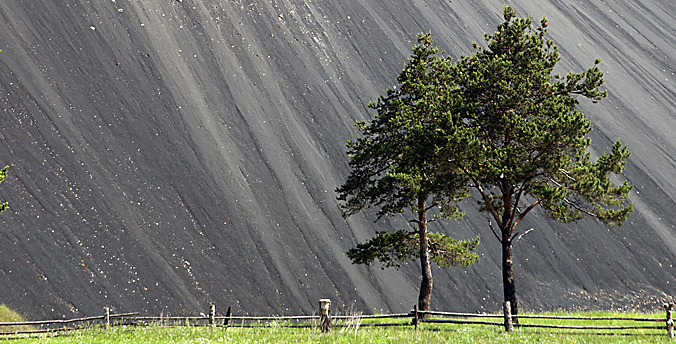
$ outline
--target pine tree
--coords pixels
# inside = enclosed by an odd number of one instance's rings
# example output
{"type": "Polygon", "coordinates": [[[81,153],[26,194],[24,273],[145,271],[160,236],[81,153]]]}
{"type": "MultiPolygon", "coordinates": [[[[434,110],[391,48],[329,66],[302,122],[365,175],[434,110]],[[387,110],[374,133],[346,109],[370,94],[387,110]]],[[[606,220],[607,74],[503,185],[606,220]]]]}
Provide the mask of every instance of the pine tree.
{"type": "Polygon", "coordinates": [[[576,221],[588,215],[610,225],[623,223],[633,208],[626,198],[633,187],[626,182],[614,186],[609,177],[621,173],[630,153],[619,140],[614,144],[610,153],[604,154],[594,161],[587,150],[592,141],[587,136],[592,129],[591,121],[577,108],[579,96],[596,102],[606,97],[606,92],[599,89],[603,84],[603,74],[598,67],[600,60],[596,60],[594,66],[581,73],[570,73],[563,77],[553,72],[561,57],[555,44],[545,37],[547,30],[547,19],[542,19],[540,26],[533,30],[531,18],[517,18],[513,7],[504,7],[504,21],[493,35],[486,35],[487,49],[475,45],[476,52],[470,56],[464,56],[454,64],[452,73],[460,105],[446,121],[448,141],[444,150],[440,151],[453,171],[462,171],[472,187],[479,192],[481,210],[487,212],[497,225],[497,231],[490,227],[502,245],[502,261],[504,298],[511,303],[513,315],[519,313],[514,279],[513,248],[520,237],[516,226],[536,207],[542,208],[549,218],[565,222],[576,221]]]}
{"type": "Polygon", "coordinates": [[[433,283],[430,260],[444,267],[452,265],[470,265],[478,260],[478,256],[472,252],[478,244],[479,239],[457,241],[440,233],[428,233],[429,212],[433,209],[442,208],[437,215],[444,218],[461,217],[455,202],[467,196],[466,180],[458,171],[449,169],[446,163],[440,160],[439,150],[443,148],[446,142],[445,134],[439,130],[439,121],[443,120],[445,112],[456,107],[455,100],[451,95],[444,95],[445,90],[452,90],[449,83],[451,63],[449,59],[438,56],[438,49],[432,46],[431,34],[422,34],[418,36],[419,45],[413,47],[413,54],[398,78],[399,86],[368,106],[378,112],[371,123],[358,122],[357,126],[364,136],[356,141],[348,141],[351,171],[344,185],[337,189],[345,217],[353,215],[369,207],[378,207],[377,217],[398,215],[409,211],[416,216],[410,221],[416,224],[417,228],[377,232],[374,238],[349,250],[348,255],[355,264],[370,264],[377,260],[385,267],[398,267],[400,262],[414,257],[420,260],[422,276],[418,305],[420,310],[429,310],[433,283]]]}

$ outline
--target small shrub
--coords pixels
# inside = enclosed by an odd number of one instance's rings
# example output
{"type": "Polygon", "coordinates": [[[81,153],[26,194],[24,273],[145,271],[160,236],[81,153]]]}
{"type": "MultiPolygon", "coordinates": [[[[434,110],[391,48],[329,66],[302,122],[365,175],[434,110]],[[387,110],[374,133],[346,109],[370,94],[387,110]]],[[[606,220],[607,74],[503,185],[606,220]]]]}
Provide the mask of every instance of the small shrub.
{"type": "MultiPolygon", "coordinates": [[[[26,321],[25,318],[15,311],[12,310],[4,304],[0,304],[0,322],[21,322],[26,321]]],[[[9,332],[26,331],[31,331],[35,329],[29,325],[11,325],[9,326],[0,326],[0,331],[5,333],[9,332]]]]}

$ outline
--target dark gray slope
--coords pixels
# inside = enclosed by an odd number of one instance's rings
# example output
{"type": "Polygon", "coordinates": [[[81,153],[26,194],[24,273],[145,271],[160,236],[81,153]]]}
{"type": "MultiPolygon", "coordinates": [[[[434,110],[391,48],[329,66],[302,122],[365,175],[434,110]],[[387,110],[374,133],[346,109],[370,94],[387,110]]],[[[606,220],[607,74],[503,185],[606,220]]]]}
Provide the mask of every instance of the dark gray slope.
{"type": "MultiPolygon", "coordinates": [[[[414,262],[398,271],[352,266],[344,253],[355,241],[368,239],[375,229],[407,225],[403,217],[376,224],[361,215],[344,221],[336,204],[334,191],[348,173],[344,141],[356,137],[353,121],[370,117],[365,105],[392,86],[419,32],[432,31],[439,46],[453,56],[470,53],[471,40],[479,42],[501,22],[501,1],[362,1],[119,0],[87,1],[8,0],[0,2],[0,144],[0,164],[12,164],[10,175],[0,188],[0,198],[12,207],[0,216],[0,300],[34,319],[100,313],[106,305],[121,311],[200,313],[214,302],[221,309],[233,304],[235,313],[313,313],[318,298],[331,297],[340,312],[350,305],[366,311],[407,311],[416,301],[419,270],[414,262]]],[[[625,295],[641,295],[640,303],[655,305],[650,296],[676,295],[675,177],[675,59],[676,6],[668,2],[512,1],[520,14],[549,18],[552,36],[562,51],[561,71],[584,69],[600,56],[610,97],[598,105],[581,104],[595,125],[593,150],[605,151],[618,136],[634,151],[625,175],[637,186],[632,198],[637,210],[624,227],[608,229],[591,220],[563,225],[532,216],[521,227],[538,229],[523,239],[516,250],[517,278],[521,300],[526,308],[588,307],[595,296],[603,301],[598,307],[616,307],[625,295]]],[[[498,244],[488,229],[485,217],[467,205],[467,220],[435,227],[461,238],[482,234],[481,262],[469,268],[435,269],[434,308],[466,311],[498,309],[501,296],[498,244]]]]}

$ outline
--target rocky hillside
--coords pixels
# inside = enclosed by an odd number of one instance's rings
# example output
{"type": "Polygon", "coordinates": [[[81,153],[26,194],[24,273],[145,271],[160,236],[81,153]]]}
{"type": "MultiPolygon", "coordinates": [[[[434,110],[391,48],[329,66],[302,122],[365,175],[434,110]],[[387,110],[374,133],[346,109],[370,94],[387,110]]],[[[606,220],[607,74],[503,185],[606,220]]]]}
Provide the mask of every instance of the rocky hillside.
{"type": "MultiPolygon", "coordinates": [[[[438,46],[452,56],[472,53],[471,41],[479,42],[501,22],[503,1],[399,0],[250,0],[7,0],[0,3],[0,165],[11,165],[8,178],[0,186],[0,198],[11,206],[0,218],[0,301],[35,319],[101,314],[103,307],[148,313],[200,314],[213,302],[221,309],[231,305],[235,314],[293,314],[314,312],[319,298],[331,297],[338,313],[353,307],[366,311],[407,311],[416,303],[419,269],[414,262],[398,270],[351,265],[344,252],[356,242],[371,237],[373,230],[407,226],[405,217],[375,223],[369,215],[342,219],[333,191],[348,174],[344,140],[358,137],[353,122],[373,116],[365,105],[394,85],[418,33],[431,31],[438,46]]],[[[520,226],[536,228],[516,248],[517,283],[522,309],[653,306],[676,291],[676,176],[676,119],[676,45],[676,5],[668,1],[509,1],[521,15],[549,18],[551,38],[561,47],[561,72],[584,70],[600,56],[610,97],[598,104],[582,103],[581,108],[592,119],[594,154],[607,150],[618,137],[633,151],[624,176],[637,186],[631,197],[637,210],[623,227],[607,228],[590,219],[573,225],[553,223],[536,214],[520,226]]],[[[433,309],[464,311],[497,310],[502,299],[498,243],[490,232],[485,214],[477,214],[469,201],[465,221],[436,224],[436,228],[463,239],[482,234],[481,262],[469,268],[434,269],[433,309]]]]}

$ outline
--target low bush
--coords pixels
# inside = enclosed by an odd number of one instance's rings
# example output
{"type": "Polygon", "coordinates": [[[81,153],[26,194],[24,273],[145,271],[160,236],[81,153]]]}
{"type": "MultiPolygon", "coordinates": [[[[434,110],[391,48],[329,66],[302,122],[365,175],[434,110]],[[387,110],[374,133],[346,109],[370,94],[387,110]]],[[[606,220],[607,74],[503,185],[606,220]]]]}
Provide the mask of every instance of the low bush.
{"type": "MultiPolygon", "coordinates": [[[[0,322],[21,322],[25,321],[25,318],[15,311],[12,310],[5,305],[0,303],[0,322]]],[[[30,331],[35,329],[31,326],[27,325],[11,325],[9,326],[0,326],[0,332],[5,333],[19,331],[30,331]]]]}

